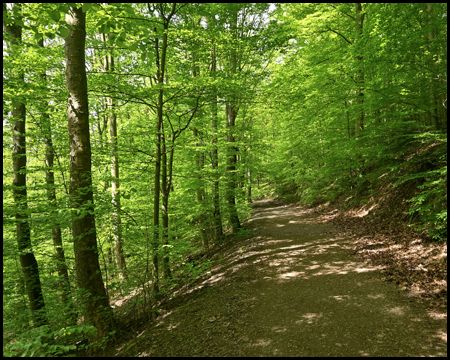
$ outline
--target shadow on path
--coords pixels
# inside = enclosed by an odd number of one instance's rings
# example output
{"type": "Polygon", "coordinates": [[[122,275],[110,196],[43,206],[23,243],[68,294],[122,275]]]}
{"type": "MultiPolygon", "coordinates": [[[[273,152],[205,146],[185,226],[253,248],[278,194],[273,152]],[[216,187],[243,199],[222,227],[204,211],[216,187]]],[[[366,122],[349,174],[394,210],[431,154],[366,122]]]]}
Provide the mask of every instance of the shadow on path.
{"type": "Polygon", "coordinates": [[[195,287],[178,296],[158,319],[156,327],[148,330],[147,339],[152,339],[140,356],[301,356],[305,357],[332,356],[371,356],[375,357],[396,356],[446,356],[446,320],[432,319],[416,301],[402,293],[392,284],[377,279],[375,268],[365,265],[350,255],[348,240],[337,236],[333,227],[317,216],[304,209],[268,201],[255,202],[253,216],[246,226],[257,230],[257,235],[234,245],[222,254],[208,276],[195,287]]]}

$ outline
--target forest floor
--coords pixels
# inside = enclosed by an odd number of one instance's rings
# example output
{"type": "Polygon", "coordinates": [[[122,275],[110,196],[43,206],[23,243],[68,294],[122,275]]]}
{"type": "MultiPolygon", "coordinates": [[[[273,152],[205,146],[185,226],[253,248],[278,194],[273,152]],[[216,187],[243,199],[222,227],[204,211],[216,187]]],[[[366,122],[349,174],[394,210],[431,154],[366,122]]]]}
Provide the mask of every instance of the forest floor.
{"type": "MultiPolygon", "coordinates": [[[[254,214],[245,226],[253,234],[246,239],[231,243],[213,257],[211,271],[192,285],[181,288],[173,299],[165,303],[154,323],[136,326],[120,341],[99,356],[301,356],[305,357],[334,356],[446,356],[446,309],[441,295],[435,304],[428,298],[419,297],[421,291],[411,292],[412,286],[392,279],[386,282],[386,270],[392,276],[385,252],[378,265],[369,260],[357,239],[365,236],[351,236],[342,230],[346,220],[342,219],[336,225],[336,214],[316,211],[291,204],[284,204],[271,200],[254,202],[254,214]]],[[[433,291],[442,295],[443,284],[439,285],[433,291]]]]}

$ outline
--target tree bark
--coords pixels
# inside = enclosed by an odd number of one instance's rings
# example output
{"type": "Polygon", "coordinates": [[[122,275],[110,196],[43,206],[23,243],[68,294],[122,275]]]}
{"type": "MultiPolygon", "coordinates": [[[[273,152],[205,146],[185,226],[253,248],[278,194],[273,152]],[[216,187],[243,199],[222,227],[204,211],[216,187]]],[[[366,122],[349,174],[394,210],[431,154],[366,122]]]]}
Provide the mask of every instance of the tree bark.
{"type": "Polygon", "coordinates": [[[357,110],[357,114],[355,124],[355,135],[357,136],[364,128],[364,86],[365,81],[364,76],[362,48],[362,45],[358,44],[363,34],[363,29],[364,15],[365,15],[362,11],[362,3],[355,3],[356,34],[356,43],[358,47],[356,59],[356,65],[357,69],[356,71],[355,82],[358,86],[357,93],[358,93],[356,101],[357,110]]]}
{"type": "Polygon", "coordinates": [[[170,259],[168,247],[169,243],[169,198],[172,181],[173,157],[174,150],[173,146],[169,152],[169,158],[167,158],[166,139],[163,123],[162,126],[162,157],[161,155],[162,167],[161,190],[162,198],[162,243],[164,247],[163,250],[163,270],[165,279],[170,279],[172,278],[170,266],[170,259]]]}
{"type": "MultiPolygon", "coordinates": [[[[227,170],[229,178],[228,179],[226,193],[226,197],[228,205],[229,217],[230,224],[231,224],[233,233],[236,233],[241,227],[236,207],[235,195],[237,183],[236,177],[237,149],[235,145],[235,139],[234,135],[235,127],[235,122],[238,112],[238,108],[236,98],[236,94],[232,94],[227,98],[226,111],[228,134],[227,138],[228,146],[228,155],[227,170]]],[[[237,70],[237,55],[235,45],[233,45],[231,50],[230,59],[230,77],[233,78],[237,70]]],[[[238,18],[237,9],[234,11],[231,26],[232,31],[235,35],[235,39],[237,42],[237,26],[238,18]]]]}
{"type": "MultiPolygon", "coordinates": [[[[197,201],[200,205],[200,212],[198,220],[203,247],[206,248],[208,247],[209,243],[207,231],[208,223],[207,219],[209,218],[207,206],[205,206],[205,180],[201,176],[202,170],[204,166],[205,162],[205,153],[202,144],[202,142],[199,135],[201,134],[195,126],[193,129],[193,135],[195,140],[196,154],[196,171],[199,177],[200,184],[197,189],[196,192],[197,201]]],[[[195,78],[200,75],[200,68],[198,64],[198,58],[197,54],[194,49],[192,52],[193,69],[192,67],[193,77],[195,78]]],[[[194,27],[199,27],[201,18],[195,17],[194,15],[194,27]]]]}
{"type": "MultiPolygon", "coordinates": [[[[13,149],[12,153],[13,169],[13,196],[15,204],[16,233],[20,264],[23,272],[25,283],[34,325],[40,326],[48,323],[45,311],[45,304],[40,281],[38,264],[35,257],[32,249],[28,210],[27,195],[26,173],[27,167],[26,142],[26,125],[25,104],[19,100],[12,102],[12,111],[11,118],[13,126],[13,149]]],[[[16,24],[7,26],[3,21],[3,27],[10,37],[9,46],[12,56],[15,56],[22,39],[22,28],[16,24]]],[[[19,84],[24,84],[24,76],[23,72],[17,72],[13,74],[19,84]]],[[[8,11],[4,2],[3,7],[4,15],[8,11]]],[[[13,6],[18,6],[20,12],[20,3],[13,6]]]]}
{"type": "MultiPolygon", "coordinates": [[[[123,240],[121,234],[121,218],[120,179],[119,168],[118,145],[117,122],[116,106],[115,101],[112,97],[108,97],[107,102],[109,109],[109,121],[111,150],[111,187],[113,211],[112,218],[113,235],[114,243],[116,265],[121,280],[127,280],[126,267],[126,263],[123,251],[123,240]]],[[[110,52],[105,58],[104,71],[114,73],[115,69],[113,56],[110,52]]]]}
{"type": "Polygon", "coordinates": [[[70,29],[65,42],[66,78],[66,86],[69,93],[67,110],[70,151],[70,198],[72,211],[72,224],[74,243],[74,249],[78,286],[82,292],[82,302],[85,309],[86,320],[96,327],[98,331],[97,337],[105,337],[113,328],[113,315],[103,282],[99,264],[94,211],[91,170],[91,156],[86,72],[85,67],[85,14],[81,8],[70,7],[70,12],[66,16],[67,23],[73,26],[74,30],[70,29]]]}
{"type": "MultiPolygon", "coordinates": [[[[208,237],[206,229],[208,225],[207,224],[207,208],[205,208],[205,198],[204,179],[200,178],[199,179],[201,182],[200,186],[197,188],[196,193],[197,201],[200,205],[201,212],[200,212],[198,220],[199,224],[203,247],[207,248],[209,244],[208,241],[208,237]]],[[[204,153],[202,149],[199,137],[199,133],[198,129],[194,127],[193,132],[194,139],[196,139],[195,146],[198,150],[196,153],[196,171],[199,177],[201,173],[204,166],[204,153]]]]}
{"type": "MultiPolygon", "coordinates": [[[[62,240],[61,228],[58,222],[54,220],[57,217],[56,212],[56,196],[54,174],[53,166],[55,153],[52,140],[52,132],[49,115],[47,111],[43,111],[41,115],[44,130],[46,154],[45,157],[45,164],[46,168],[45,172],[47,189],[47,197],[49,205],[52,222],[52,237],[60,287],[62,301],[66,311],[65,316],[69,324],[74,325],[77,321],[77,315],[71,298],[70,289],[70,284],[62,240]]],[[[46,83],[46,71],[39,75],[43,82],[46,83]]],[[[38,46],[44,48],[44,39],[38,40],[38,46]]],[[[42,103],[43,109],[47,109],[48,105],[45,99],[42,103]]]]}
{"type": "Polygon", "coordinates": [[[156,142],[155,157],[154,195],[153,224],[154,229],[153,234],[153,288],[153,295],[156,300],[160,299],[159,290],[159,248],[160,244],[159,233],[160,190],[161,168],[161,135],[163,119],[163,112],[164,100],[163,102],[164,91],[163,86],[166,61],[166,55],[168,43],[168,31],[170,19],[175,12],[175,4],[173,4],[172,10],[166,18],[160,6],[160,14],[162,18],[164,31],[161,50],[161,54],[159,47],[159,39],[155,38],[155,58],[157,70],[157,83],[162,87],[158,90],[157,111],[156,142]]]}
{"type": "MultiPolygon", "coordinates": [[[[214,233],[216,243],[219,243],[223,238],[222,216],[220,206],[220,191],[219,184],[218,161],[218,148],[217,144],[218,124],[218,116],[217,95],[215,87],[214,90],[214,96],[211,107],[211,111],[212,115],[211,124],[212,138],[211,165],[214,172],[214,182],[212,191],[213,205],[214,233]]],[[[216,69],[217,63],[215,49],[215,45],[214,43],[211,52],[211,62],[210,71],[211,77],[215,78],[216,74],[216,69]]]]}

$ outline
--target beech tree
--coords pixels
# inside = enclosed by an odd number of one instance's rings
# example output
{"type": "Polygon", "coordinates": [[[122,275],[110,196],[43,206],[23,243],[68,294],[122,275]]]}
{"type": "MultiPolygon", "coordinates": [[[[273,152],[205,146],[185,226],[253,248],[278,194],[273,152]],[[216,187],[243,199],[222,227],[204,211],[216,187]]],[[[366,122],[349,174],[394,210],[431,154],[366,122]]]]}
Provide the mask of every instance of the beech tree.
{"type": "MultiPolygon", "coordinates": [[[[27,178],[26,180],[27,166],[26,135],[26,116],[25,99],[24,97],[12,100],[12,109],[11,113],[13,138],[13,149],[12,153],[13,167],[13,185],[12,189],[15,205],[16,232],[20,263],[23,271],[26,288],[34,323],[38,326],[46,324],[47,320],[45,312],[45,304],[42,291],[39,273],[39,267],[32,249],[30,229],[30,221],[27,198],[27,178]]],[[[3,4],[3,10],[4,14],[3,27],[9,37],[8,49],[12,57],[19,55],[22,41],[22,27],[16,24],[8,24],[5,20],[5,16],[8,17],[8,10],[6,4],[3,4]]],[[[24,73],[18,69],[12,75],[20,86],[24,84],[24,73]]],[[[17,4],[13,10],[17,13],[21,13],[21,5],[17,4]]]]}
{"type": "Polygon", "coordinates": [[[97,328],[99,337],[105,336],[113,329],[113,316],[105,290],[99,264],[94,212],[91,169],[91,152],[89,126],[89,110],[87,94],[87,83],[85,65],[85,27],[86,15],[81,7],[71,7],[65,19],[71,27],[65,42],[66,66],[66,85],[69,92],[67,110],[70,151],[70,191],[71,205],[73,209],[72,220],[72,227],[74,242],[74,250],[78,285],[82,292],[82,301],[86,311],[87,319],[97,328]]]}
{"type": "MultiPolygon", "coordinates": [[[[58,273],[61,295],[63,303],[67,308],[67,318],[69,323],[76,324],[77,317],[71,297],[70,283],[67,265],[63,246],[61,225],[55,220],[53,222],[51,231],[55,256],[55,260],[57,264],[58,273]]],[[[42,103],[41,117],[43,134],[45,138],[45,173],[47,189],[47,197],[49,204],[51,218],[56,217],[57,207],[57,202],[55,186],[54,166],[55,154],[52,137],[52,130],[49,115],[48,103],[44,100],[42,103]]],[[[46,81],[46,74],[44,70],[40,75],[45,87],[46,81]]],[[[44,40],[41,39],[37,42],[39,47],[44,48],[44,40]]]]}

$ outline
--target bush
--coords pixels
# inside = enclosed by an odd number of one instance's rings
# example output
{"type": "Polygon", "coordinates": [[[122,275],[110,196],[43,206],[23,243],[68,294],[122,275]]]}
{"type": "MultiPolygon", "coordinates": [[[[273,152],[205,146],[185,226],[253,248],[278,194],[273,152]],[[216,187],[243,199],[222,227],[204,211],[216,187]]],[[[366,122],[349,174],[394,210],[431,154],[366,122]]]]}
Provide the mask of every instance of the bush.
{"type": "Polygon", "coordinates": [[[72,326],[53,331],[47,325],[31,329],[21,334],[20,338],[15,343],[4,346],[3,356],[8,357],[36,357],[61,356],[72,350],[78,349],[74,344],[80,339],[96,332],[96,328],[89,325],[82,324],[80,325],[72,326]]]}

